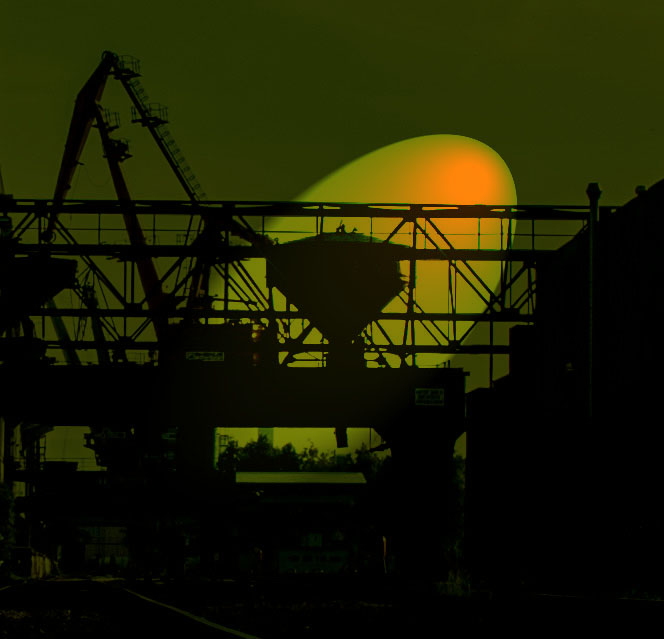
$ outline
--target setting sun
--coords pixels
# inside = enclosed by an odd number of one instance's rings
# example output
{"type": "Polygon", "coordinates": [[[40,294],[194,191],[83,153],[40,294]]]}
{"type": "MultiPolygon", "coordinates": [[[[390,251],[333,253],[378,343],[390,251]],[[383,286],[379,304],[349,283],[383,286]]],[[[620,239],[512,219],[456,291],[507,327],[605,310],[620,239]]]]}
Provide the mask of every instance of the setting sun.
{"type": "Polygon", "coordinates": [[[509,168],[499,155],[487,145],[468,137],[457,135],[440,134],[416,137],[391,144],[355,159],[313,185],[295,198],[299,201],[355,202],[372,203],[462,204],[516,205],[516,190],[509,168]]]}
{"type": "MultiPolygon", "coordinates": [[[[299,202],[340,202],[398,204],[422,204],[442,207],[446,205],[490,205],[499,209],[516,205],[517,199],[515,184],[507,164],[492,148],[476,140],[462,135],[439,134],[417,137],[393,143],[355,159],[316,183],[295,198],[299,202]]],[[[450,271],[450,262],[442,260],[418,261],[416,279],[416,300],[422,310],[432,313],[450,312],[453,308],[460,313],[479,313],[485,311],[486,303],[467,283],[450,271]]],[[[433,248],[432,240],[443,249],[448,247],[436,232],[437,228],[454,248],[495,250],[506,248],[509,221],[496,218],[442,218],[435,221],[435,229],[423,228],[429,235],[418,234],[417,247],[433,248]]],[[[360,218],[346,220],[348,229],[355,227],[359,232],[370,233],[380,239],[386,239],[399,222],[398,210],[393,218],[376,218],[371,221],[360,218]]],[[[472,269],[490,289],[494,290],[500,278],[500,262],[470,262],[472,269]]],[[[418,357],[418,365],[439,365],[449,359],[449,355],[436,354],[418,357]]],[[[411,229],[404,227],[392,240],[409,246],[413,240],[411,229]]],[[[397,299],[385,308],[386,312],[403,310],[403,303],[397,299]]],[[[461,332],[471,325],[456,325],[461,332]]],[[[279,226],[277,222],[273,231],[278,234],[279,226]]]]}

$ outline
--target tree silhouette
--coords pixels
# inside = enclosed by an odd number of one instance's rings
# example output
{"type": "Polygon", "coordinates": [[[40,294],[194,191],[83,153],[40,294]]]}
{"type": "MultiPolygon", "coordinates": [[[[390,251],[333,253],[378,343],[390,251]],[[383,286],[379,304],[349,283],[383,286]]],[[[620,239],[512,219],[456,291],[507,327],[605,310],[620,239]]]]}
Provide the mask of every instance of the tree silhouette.
{"type": "Polygon", "coordinates": [[[260,435],[257,441],[251,442],[240,448],[235,440],[231,440],[224,451],[218,457],[217,468],[221,471],[227,473],[233,473],[237,471],[300,471],[300,458],[292,444],[288,443],[280,449],[272,446],[266,436],[260,435]]]}
{"type": "Polygon", "coordinates": [[[219,455],[217,467],[221,472],[232,473],[239,471],[332,471],[363,472],[368,481],[373,479],[389,457],[381,458],[371,453],[364,443],[354,454],[339,455],[319,451],[313,444],[298,454],[293,445],[288,443],[281,448],[273,447],[265,435],[260,435],[257,440],[240,447],[235,440],[231,440],[223,452],[219,455]]]}

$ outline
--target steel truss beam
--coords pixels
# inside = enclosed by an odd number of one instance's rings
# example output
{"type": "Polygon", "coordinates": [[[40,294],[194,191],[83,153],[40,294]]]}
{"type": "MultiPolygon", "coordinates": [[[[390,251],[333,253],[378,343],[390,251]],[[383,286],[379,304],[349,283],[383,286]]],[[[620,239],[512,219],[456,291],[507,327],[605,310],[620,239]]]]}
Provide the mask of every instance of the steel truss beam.
{"type": "MultiPolygon", "coordinates": [[[[59,304],[60,308],[43,308],[32,317],[91,318],[102,319],[106,342],[84,338],[70,341],[68,347],[83,351],[98,348],[158,352],[159,342],[146,333],[157,314],[147,307],[145,293],[135,283],[136,263],[147,256],[160,265],[160,283],[170,300],[158,314],[164,320],[278,322],[280,360],[292,364],[297,353],[326,354],[328,345],[299,309],[293,310],[287,299],[275,305],[273,291],[258,283],[250,265],[267,262],[280,246],[261,241],[251,244],[247,237],[262,237],[266,223],[278,218],[300,218],[303,229],[322,229],[325,218],[350,220],[360,218],[391,220],[391,229],[374,238],[378,244],[391,238],[392,245],[383,247],[392,258],[408,265],[408,285],[398,309],[391,308],[377,315],[365,331],[365,352],[398,355],[403,363],[417,364],[416,355],[425,353],[499,355],[509,352],[507,343],[494,341],[493,325],[534,322],[536,266],[586,226],[588,206],[478,206],[264,202],[131,201],[77,200],[57,202],[59,235],[50,243],[41,241],[40,230],[54,205],[53,200],[9,199],[2,206],[15,220],[13,254],[19,257],[45,254],[78,259],[93,273],[100,303],[96,308],[59,304]],[[457,248],[441,226],[446,219],[500,219],[500,248],[457,248]],[[419,303],[414,273],[418,262],[447,263],[448,310],[433,310],[419,303]],[[222,294],[203,307],[188,308],[180,292],[193,275],[193,263],[200,259],[214,265],[213,273],[222,283],[222,294]],[[143,245],[124,244],[116,217],[128,209],[143,219],[151,218],[152,228],[143,245]],[[500,283],[485,281],[478,265],[493,262],[500,264],[500,283]],[[467,341],[476,326],[490,325],[490,343],[475,344],[467,341]],[[482,303],[482,312],[464,310],[459,289],[482,303]],[[187,243],[173,242],[173,219],[179,219],[187,243]],[[215,220],[215,232],[191,230],[204,228],[195,219],[215,220]],[[554,222],[567,228],[541,231],[535,227],[554,222]],[[232,234],[238,224],[250,229],[249,233],[232,234]],[[61,221],[72,215],[68,228],[61,221]]],[[[43,334],[47,347],[60,350],[63,345],[43,334]]],[[[602,215],[610,215],[617,207],[601,207],[602,215]]],[[[481,244],[481,226],[478,222],[477,246],[481,244]]]]}

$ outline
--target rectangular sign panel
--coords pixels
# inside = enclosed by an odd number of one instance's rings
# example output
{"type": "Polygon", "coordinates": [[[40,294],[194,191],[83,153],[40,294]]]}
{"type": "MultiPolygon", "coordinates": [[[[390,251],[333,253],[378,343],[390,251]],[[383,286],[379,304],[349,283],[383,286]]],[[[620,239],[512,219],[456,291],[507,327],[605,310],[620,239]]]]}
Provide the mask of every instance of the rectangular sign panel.
{"type": "Polygon", "coordinates": [[[415,388],[415,405],[422,406],[444,406],[444,388],[415,388]]]}
{"type": "Polygon", "coordinates": [[[186,353],[186,361],[224,361],[224,352],[214,351],[191,351],[186,353]]]}

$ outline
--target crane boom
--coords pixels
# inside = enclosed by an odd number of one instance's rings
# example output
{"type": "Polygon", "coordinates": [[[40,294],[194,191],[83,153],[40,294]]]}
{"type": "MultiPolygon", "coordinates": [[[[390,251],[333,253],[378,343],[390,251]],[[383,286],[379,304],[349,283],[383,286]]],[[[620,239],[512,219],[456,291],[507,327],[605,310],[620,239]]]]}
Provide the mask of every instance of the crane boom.
{"type": "MultiPolygon", "coordinates": [[[[91,127],[95,126],[99,129],[117,197],[128,206],[123,218],[131,244],[138,247],[144,246],[146,241],[137,216],[132,209],[130,196],[119,164],[129,156],[126,144],[108,135],[116,127],[107,121],[100,103],[109,74],[121,82],[132,103],[132,120],[147,128],[191,202],[201,202],[206,196],[166,126],[168,121],[165,107],[149,101],[139,80],[140,70],[138,60],[129,56],[121,57],[110,51],[104,51],[100,62],[77,96],[53,198],[53,205],[43,237],[48,242],[53,240],[58,214],[70,188],[91,127]]],[[[136,264],[158,341],[164,337],[167,321],[162,312],[169,297],[164,292],[153,262],[149,257],[137,257],[136,264]]],[[[220,236],[223,231],[238,236],[256,246],[271,244],[270,239],[257,233],[240,217],[218,218],[200,209],[203,229],[195,241],[223,244],[220,236]]],[[[209,274],[213,264],[210,260],[196,259],[190,274],[191,282],[187,305],[192,308],[208,302],[209,274]]]]}
{"type": "Polygon", "coordinates": [[[102,60],[83,87],[77,96],[58,176],[53,199],[54,205],[45,234],[46,239],[50,241],[54,232],[55,222],[58,212],[58,206],[65,198],[71,186],[76,169],[78,165],[91,128],[97,115],[97,106],[103,93],[108,76],[115,62],[116,55],[106,51],[102,56],[102,60]]]}
{"type": "MultiPolygon", "coordinates": [[[[101,107],[97,104],[96,125],[100,133],[102,144],[109,168],[116,193],[119,201],[124,203],[130,208],[123,210],[123,219],[131,245],[137,247],[144,247],[147,243],[141,226],[137,216],[131,208],[131,198],[120,165],[125,156],[126,148],[121,144],[114,144],[109,135],[109,128],[105,120],[101,107]]],[[[136,258],[136,265],[150,311],[154,313],[153,323],[158,341],[164,336],[164,329],[166,321],[158,312],[165,301],[165,296],[153,262],[149,257],[144,256],[136,258]]]]}
{"type": "MultiPolygon", "coordinates": [[[[138,78],[137,61],[126,63],[118,58],[115,67],[115,77],[121,82],[132,102],[132,122],[138,123],[148,129],[189,199],[194,202],[203,201],[206,196],[167,127],[168,119],[166,108],[161,105],[150,102],[144,89],[138,78]]],[[[208,297],[209,275],[211,264],[196,259],[192,274],[190,292],[187,303],[189,307],[195,306],[208,297]]],[[[255,245],[269,243],[266,238],[255,233],[246,222],[241,223],[233,219],[225,221],[231,233],[255,245]]],[[[217,236],[223,225],[202,210],[201,215],[206,241],[217,236]]]]}
{"type": "MultiPolygon", "coordinates": [[[[54,194],[53,210],[50,215],[45,235],[46,241],[51,241],[53,237],[59,206],[66,197],[72,181],[91,128],[95,123],[99,130],[118,199],[128,204],[132,201],[119,165],[122,159],[108,136],[108,129],[102,115],[100,102],[108,76],[119,66],[119,55],[105,50],[101,61],[77,96],[54,194]]],[[[139,274],[150,311],[157,312],[164,300],[161,284],[153,262],[149,257],[141,257],[136,260],[139,274]]],[[[146,242],[138,218],[133,211],[129,210],[122,215],[131,243],[136,246],[144,246],[146,242]]],[[[162,335],[162,321],[155,319],[154,324],[158,340],[162,335]]]]}

